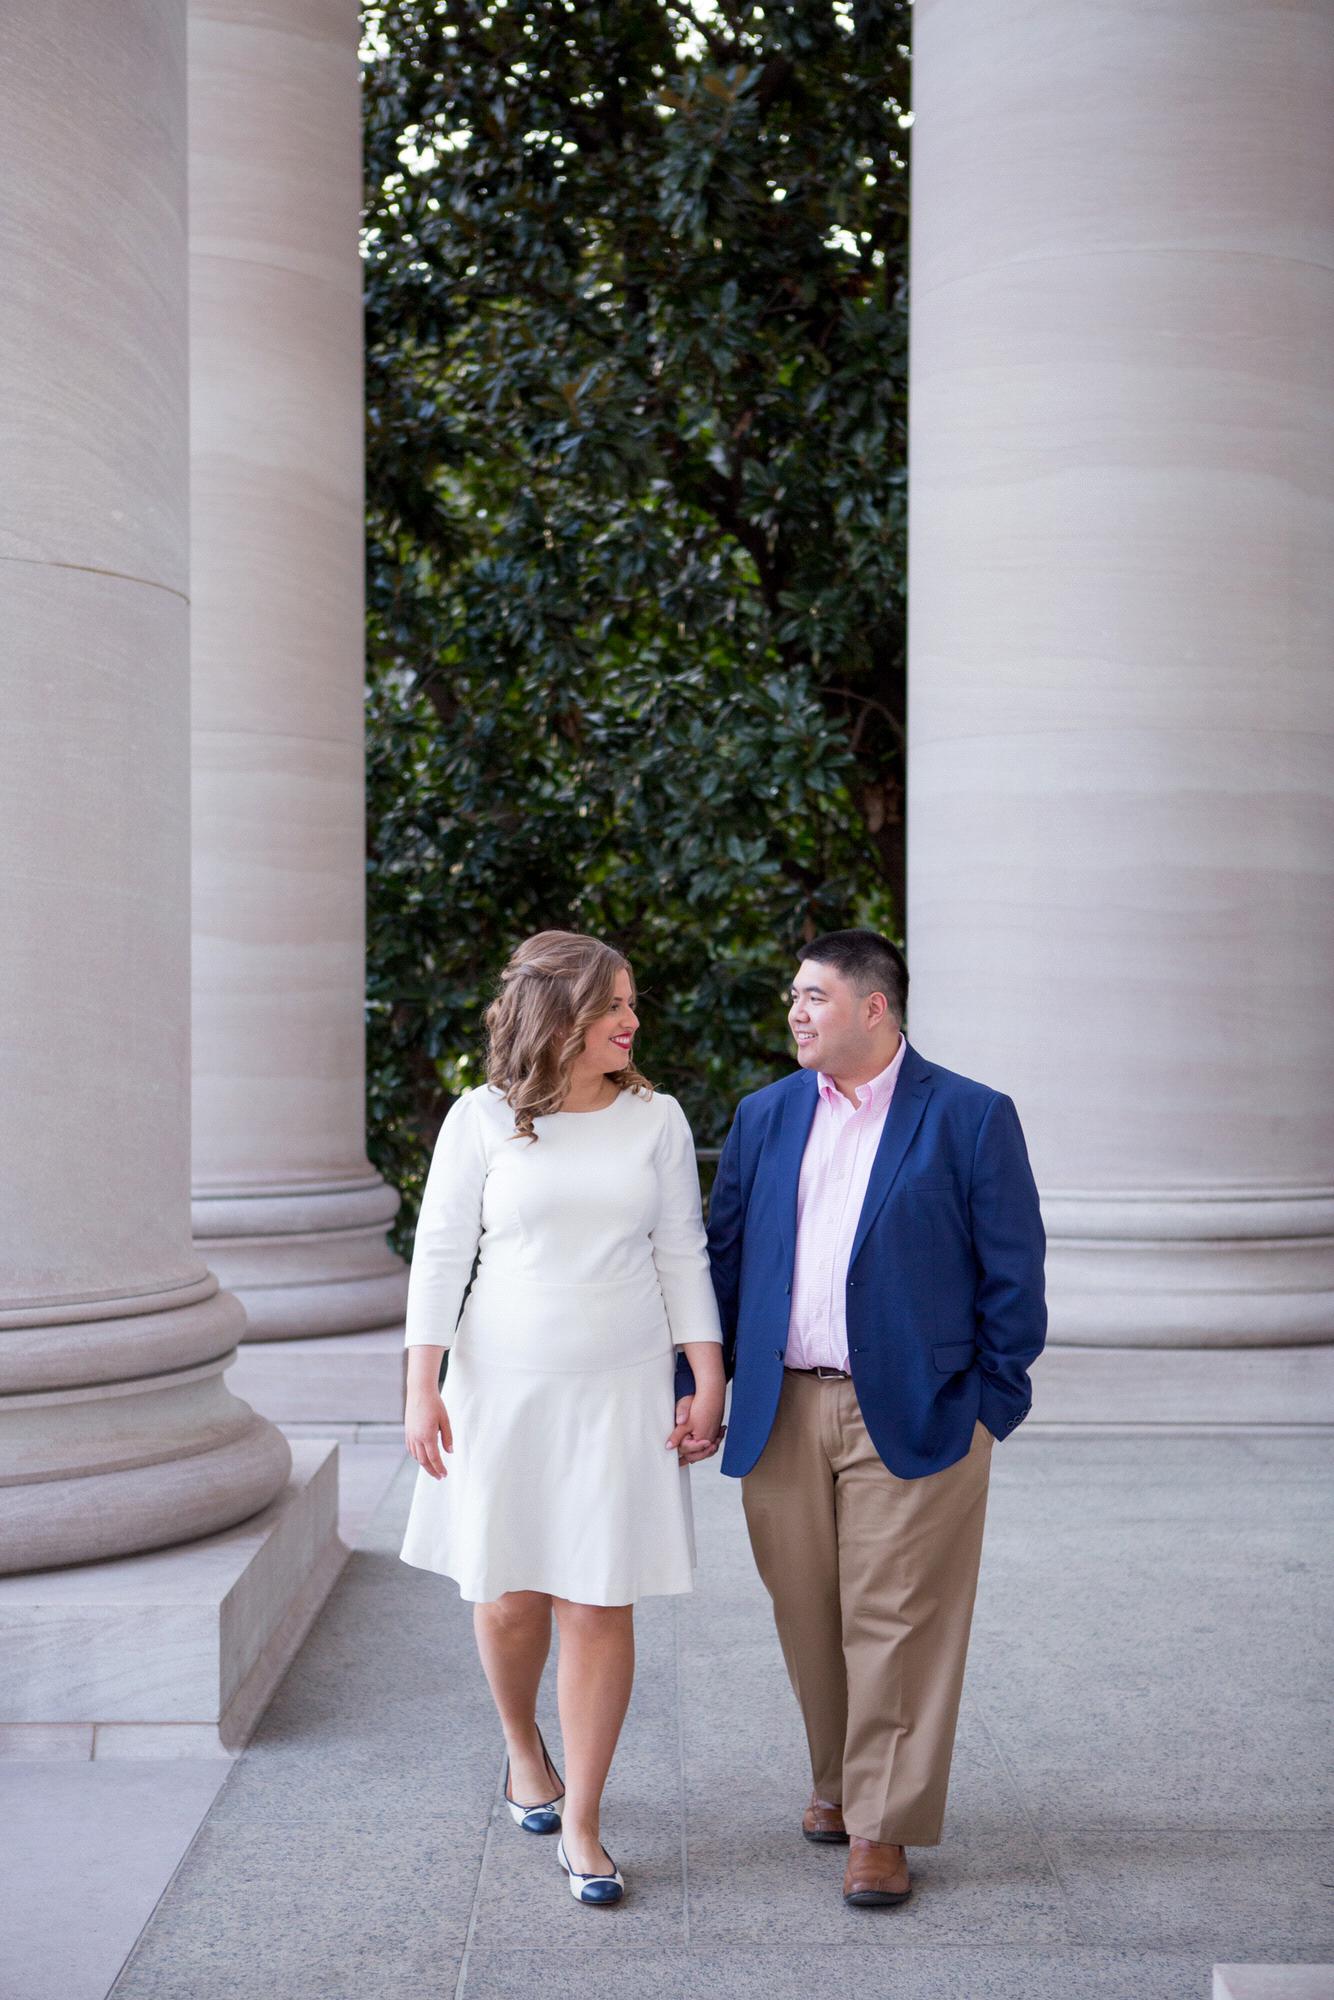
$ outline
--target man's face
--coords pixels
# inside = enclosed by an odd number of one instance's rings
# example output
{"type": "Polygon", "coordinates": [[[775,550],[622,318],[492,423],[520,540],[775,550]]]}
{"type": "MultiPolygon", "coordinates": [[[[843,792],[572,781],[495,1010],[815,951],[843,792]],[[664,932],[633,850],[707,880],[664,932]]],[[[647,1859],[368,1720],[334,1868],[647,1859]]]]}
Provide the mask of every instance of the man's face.
{"type": "Polygon", "coordinates": [[[873,1008],[870,997],[859,995],[851,983],[832,967],[809,960],[802,962],[793,981],[788,1019],[801,1067],[834,1076],[862,1071],[873,1050],[872,1014],[883,1018],[883,1002],[873,1008]]]}

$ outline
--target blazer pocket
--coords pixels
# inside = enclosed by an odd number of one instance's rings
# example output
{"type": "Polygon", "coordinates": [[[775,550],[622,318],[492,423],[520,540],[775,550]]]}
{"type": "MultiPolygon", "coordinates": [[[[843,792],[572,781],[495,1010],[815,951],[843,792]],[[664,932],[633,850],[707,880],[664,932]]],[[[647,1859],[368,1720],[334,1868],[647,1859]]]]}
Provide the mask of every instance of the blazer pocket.
{"type": "Polygon", "coordinates": [[[937,1192],[954,1193],[956,1183],[948,1176],[937,1175],[908,1180],[904,1184],[906,1191],[912,1193],[930,1193],[937,1192]]]}
{"type": "Polygon", "coordinates": [[[934,1365],[943,1372],[955,1372],[969,1367],[976,1360],[977,1348],[975,1342],[966,1341],[933,1345],[934,1365]]]}

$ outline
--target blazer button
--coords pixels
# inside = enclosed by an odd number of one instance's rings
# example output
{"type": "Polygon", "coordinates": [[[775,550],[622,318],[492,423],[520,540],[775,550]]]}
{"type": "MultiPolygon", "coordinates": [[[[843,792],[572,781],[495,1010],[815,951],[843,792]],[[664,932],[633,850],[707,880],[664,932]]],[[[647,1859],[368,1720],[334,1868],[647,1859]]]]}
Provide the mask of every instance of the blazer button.
{"type": "Polygon", "coordinates": [[[784,1357],[785,1350],[774,1350],[775,1359],[776,1357],[781,1361],[784,1357]]]}

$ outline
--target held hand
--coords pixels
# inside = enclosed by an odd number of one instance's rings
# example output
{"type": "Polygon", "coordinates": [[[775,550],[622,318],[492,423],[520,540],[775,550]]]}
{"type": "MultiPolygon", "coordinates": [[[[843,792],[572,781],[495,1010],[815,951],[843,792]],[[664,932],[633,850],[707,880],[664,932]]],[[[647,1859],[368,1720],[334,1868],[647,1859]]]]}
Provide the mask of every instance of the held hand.
{"type": "Polygon", "coordinates": [[[679,1454],[681,1464],[699,1463],[717,1453],[727,1428],[722,1422],[723,1397],[697,1390],[692,1400],[688,1433],[682,1443],[679,1454]]]}
{"type": "Polygon", "coordinates": [[[693,1395],[687,1395],[677,1400],[675,1411],[675,1424],[666,1442],[666,1449],[679,1451],[691,1428],[691,1415],[694,1399],[693,1395]]]}
{"type": "Polygon", "coordinates": [[[432,1478],[441,1479],[448,1475],[443,1460],[453,1449],[452,1432],[445,1404],[436,1390],[409,1391],[405,1413],[405,1441],[408,1452],[432,1478]]]}
{"type": "Polygon", "coordinates": [[[715,1405],[698,1391],[693,1396],[682,1397],[676,1404],[676,1423],[667,1440],[667,1450],[676,1450],[679,1464],[688,1465],[710,1457],[717,1452],[726,1429],[721,1423],[721,1398],[715,1405]]]}

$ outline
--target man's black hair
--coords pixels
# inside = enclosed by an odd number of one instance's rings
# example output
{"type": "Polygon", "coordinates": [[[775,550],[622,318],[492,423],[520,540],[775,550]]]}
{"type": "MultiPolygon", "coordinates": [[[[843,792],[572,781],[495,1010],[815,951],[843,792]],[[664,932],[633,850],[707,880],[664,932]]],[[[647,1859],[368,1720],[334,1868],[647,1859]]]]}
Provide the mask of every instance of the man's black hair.
{"type": "Polygon", "coordinates": [[[848,980],[862,997],[874,992],[884,993],[891,1014],[900,1025],[906,1017],[909,981],[908,967],[902,952],[890,939],[869,929],[849,929],[827,933],[802,948],[800,954],[802,959],[831,967],[848,980]]]}

